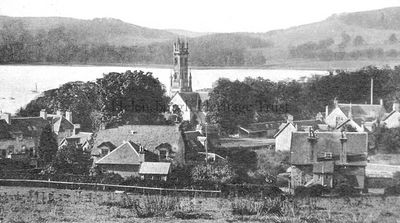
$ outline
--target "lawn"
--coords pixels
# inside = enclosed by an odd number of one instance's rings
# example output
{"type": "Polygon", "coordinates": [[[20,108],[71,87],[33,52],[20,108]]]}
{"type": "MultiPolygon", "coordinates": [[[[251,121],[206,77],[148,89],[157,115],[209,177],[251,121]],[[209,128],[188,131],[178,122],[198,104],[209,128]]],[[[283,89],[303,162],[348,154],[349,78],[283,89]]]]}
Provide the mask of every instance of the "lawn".
{"type": "Polygon", "coordinates": [[[400,218],[400,197],[366,196],[350,198],[308,198],[302,199],[282,198],[258,200],[239,198],[203,198],[197,197],[193,198],[176,196],[174,197],[134,195],[124,193],[68,190],[64,190],[44,188],[14,187],[0,187],[0,222],[131,222],[397,222],[400,218]]]}

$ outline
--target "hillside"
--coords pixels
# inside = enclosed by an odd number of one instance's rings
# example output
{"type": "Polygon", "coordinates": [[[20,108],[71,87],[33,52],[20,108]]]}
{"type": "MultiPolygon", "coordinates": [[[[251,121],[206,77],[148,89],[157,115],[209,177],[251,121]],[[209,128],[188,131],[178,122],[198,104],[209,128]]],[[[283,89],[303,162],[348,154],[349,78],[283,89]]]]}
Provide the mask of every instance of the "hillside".
{"type": "MultiPolygon", "coordinates": [[[[289,48],[312,42],[317,43],[324,40],[332,39],[334,43],[326,48],[336,52],[352,52],[357,50],[376,49],[380,48],[384,51],[396,50],[397,52],[400,48],[400,43],[396,40],[390,43],[389,39],[393,34],[400,39],[400,7],[361,12],[351,13],[345,13],[337,15],[333,15],[322,21],[310,24],[298,26],[282,30],[276,30],[264,33],[249,34],[249,35],[267,40],[273,42],[273,47],[263,50],[267,60],[292,59],[289,50],[289,48]],[[348,42],[344,45],[340,45],[343,41],[343,35],[348,35],[348,42]],[[361,37],[363,41],[361,44],[355,44],[355,39],[361,37]]],[[[362,58],[371,60],[384,59],[386,62],[394,58],[382,58],[387,55],[381,55],[380,58],[362,58]]],[[[348,61],[355,58],[344,58],[348,61]]],[[[381,60],[376,63],[383,63],[381,60]]],[[[360,60],[359,57],[354,60],[360,60]]],[[[393,57],[397,57],[397,53],[393,57]]],[[[312,60],[316,62],[320,60],[312,60]]],[[[301,58],[304,59],[311,59],[309,58],[301,58]]]]}
{"type": "Polygon", "coordinates": [[[0,32],[5,33],[0,40],[1,47],[6,50],[0,53],[0,63],[89,63],[162,64],[170,64],[172,43],[178,36],[185,36],[189,40],[191,65],[198,66],[261,66],[273,68],[316,69],[337,69],[358,68],[368,65],[382,66],[387,64],[396,66],[400,57],[400,7],[395,7],[362,12],[345,13],[333,15],[322,21],[290,28],[262,33],[203,33],[177,29],[161,30],[147,28],[127,23],[117,19],[105,18],[86,20],[69,18],[51,17],[34,18],[30,17],[12,17],[0,16],[0,32]]]}
{"type": "Polygon", "coordinates": [[[175,38],[176,35],[167,31],[147,28],[127,23],[117,19],[109,18],[98,18],[91,20],[57,17],[14,17],[0,16],[0,29],[6,25],[13,23],[22,23],[26,29],[35,34],[39,32],[47,31],[61,27],[64,27],[67,33],[69,33],[80,43],[103,44],[107,44],[119,46],[129,46],[147,44],[155,42],[159,42],[175,38]]]}

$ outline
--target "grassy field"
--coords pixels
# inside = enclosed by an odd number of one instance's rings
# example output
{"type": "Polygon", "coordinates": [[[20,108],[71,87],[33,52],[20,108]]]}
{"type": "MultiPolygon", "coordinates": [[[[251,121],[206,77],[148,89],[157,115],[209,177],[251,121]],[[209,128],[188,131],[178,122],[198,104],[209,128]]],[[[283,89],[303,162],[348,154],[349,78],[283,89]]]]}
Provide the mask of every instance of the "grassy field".
{"type": "Polygon", "coordinates": [[[108,192],[62,190],[43,188],[14,187],[0,187],[0,222],[136,222],[400,222],[400,197],[391,197],[369,196],[349,198],[325,198],[287,199],[283,200],[280,198],[257,201],[251,199],[237,198],[228,199],[220,198],[201,198],[131,195],[122,193],[108,192]]]}

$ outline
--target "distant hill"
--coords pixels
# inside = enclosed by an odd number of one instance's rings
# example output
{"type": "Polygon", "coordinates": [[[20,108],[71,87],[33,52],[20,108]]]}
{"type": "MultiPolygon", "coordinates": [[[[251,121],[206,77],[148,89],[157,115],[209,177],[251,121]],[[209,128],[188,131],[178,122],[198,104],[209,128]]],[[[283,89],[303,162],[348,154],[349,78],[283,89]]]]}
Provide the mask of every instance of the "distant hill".
{"type": "MultiPolygon", "coordinates": [[[[14,43],[4,48],[10,52],[0,52],[0,63],[29,63],[37,61],[41,62],[64,63],[110,63],[151,64],[170,64],[171,58],[172,42],[179,36],[185,36],[189,40],[191,65],[200,66],[263,66],[273,68],[333,69],[357,68],[367,65],[397,65],[400,58],[400,7],[396,7],[362,12],[335,14],[322,21],[280,30],[275,30],[263,33],[202,33],[176,29],[165,30],[151,29],[127,23],[117,19],[104,18],[88,20],[54,17],[35,18],[31,17],[14,17],[0,16],[0,32],[6,32],[3,28],[12,23],[21,23],[36,38],[38,33],[45,35],[45,41],[39,42],[34,38],[32,50],[21,46],[15,50],[9,48],[19,45],[14,43]],[[11,55],[10,51],[14,54],[21,50],[20,56],[11,55]]],[[[14,39],[21,31],[16,30],[17,35],[9,35],[9,39],[14,39]]],[[[19,38],[19,41],[24,41],[28,38],[19,38]]]]}
{"type": "Polygon", "coordinates": [[[273,42],[273,47],[263,50],[267,60],[286,59],[290,58],[289,52],[288,48],[311,42],[317,43],[322,40],[332,38],[335,42],[328,48],[334,51],[342,51],[346,52],[371,48],[375,49],[380,48],[384,50],[400,50],[400,46],[397,42],[389,43],[389,37],[393,34],[400,39],[400,7],[369,11],[339,14],[330,16],[325,20],[319,22],[303,25],[281,30],[276,30],[264,33],[249,33],[249,35],[267,40],[273,42]],[[343,39],[342,38],[344,33],[351,37],[348,43],[344,48],[339,46],[343,39]],[[356,46],[353,42],[358,35],[364,40],[363,44],[356,46]]]}
{"type": "Polygon", "coordinates": [[[67,32],[71,33],[80,43],[107,44],[121,46],[129,46],[147,44],[155,42],[160,42],[174,38],[177,35],[164,30],[151,29],[127,23],[117,19],[109,18],[96,18],[92,20],[87,20],[70,18],[56,17],[16,17],[0,16],[0,28],[11,22],[20,22],[30,31],[34,33],[42,32],[61,27],[65,28],[67,32]]]}

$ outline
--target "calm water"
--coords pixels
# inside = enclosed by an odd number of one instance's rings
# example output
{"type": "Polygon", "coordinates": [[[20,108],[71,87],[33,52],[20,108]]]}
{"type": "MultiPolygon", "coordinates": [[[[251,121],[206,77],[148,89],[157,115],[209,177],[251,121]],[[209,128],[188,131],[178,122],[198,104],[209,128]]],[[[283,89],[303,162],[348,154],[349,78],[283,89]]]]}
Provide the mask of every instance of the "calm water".
{"type": "MultiPolygon", "coordinates": [[[[112,72],[123,72],[127,70],[142,70],[146,72],[151,72],[165,85],[168,91],[169,83],[169,77],[171,73],[171,69],[163,68],[141,67],[102,66],[61,66],[15,65],[2,65],[0,68],[0,111],[14,113],[19,108],[24,106],[31,100],[40,95],[41,92],[58,87],[63,84],[72,81],[93,81],[107,73],[112,72]],[[38,92],[33,92],[37,83],[38,92]]],[[[297,79],[304,76],[310,76],[314,74],[325,75],[327,71],[293,70],[272,70],[250,69],[212,69],[200,70],[192,69],[193,85],[194,90],[212,87],[212,83],[221,77],[228,78],[232,80],[242,80],[246,77],[261,77],[275,81],[291,79],[297,79]]]]}

